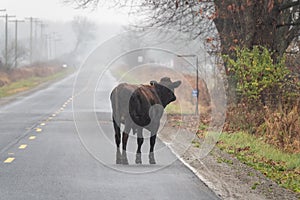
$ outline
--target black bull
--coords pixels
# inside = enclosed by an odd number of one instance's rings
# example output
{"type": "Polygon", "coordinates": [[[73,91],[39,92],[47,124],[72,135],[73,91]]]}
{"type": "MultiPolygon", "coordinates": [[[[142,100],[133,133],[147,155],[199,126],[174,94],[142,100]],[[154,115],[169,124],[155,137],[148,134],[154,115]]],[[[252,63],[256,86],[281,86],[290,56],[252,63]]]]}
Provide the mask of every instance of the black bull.
{"type": "MultiPolygon", "coordinates": [[[[172,82],[169,77],[163,77],[160,81],[161,82],[151,81],[149,85],[135,85],[124,83],[120,84],[116,87],[113,90],[110,97],[113,111],[113,124],[115,132],[115,141],[119,153],[119,148],[121,141],[121,129],[120,131],[121,124],[124,124],[124,128],[122,136],[122,145],[123,153],[126,153],[126,148],[129,134],[132,129],[133,134],[137,134],[137,142],[138,146],[137,151],[136,163],[141,163],[141,147],[144,141],[143,134],[143,128],[145,128],[151,132],[149,160],[150,164],[155,164],[155,161],[153,152],[156,139],[156,135],[159,128],[161,118],[165,107],[170,103],[176,100],[176,97],[173,90],[181,84],[181,81],[172,82]]],[[[128,164],[127,157],[125,160],[116,162],[119,163],[128,164]]]]}

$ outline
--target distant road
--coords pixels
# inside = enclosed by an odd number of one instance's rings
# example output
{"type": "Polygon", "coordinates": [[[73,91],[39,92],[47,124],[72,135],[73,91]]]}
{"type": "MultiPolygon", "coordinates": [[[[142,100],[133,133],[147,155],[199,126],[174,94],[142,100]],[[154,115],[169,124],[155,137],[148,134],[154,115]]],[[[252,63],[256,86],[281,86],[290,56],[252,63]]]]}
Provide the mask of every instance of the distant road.
{"type": "MultiPolygon", "coordinates": [[[[76,112],[73,116],[80,115],[75,124],[73,119],[72,104],[72,96],[74,77],[69,77],[42,90],[34,93],[26,97],[22,97],[0,108],[0,199],[7,200],[15,199],[42,200],[56,200],[60,199],[85,200],[127,199],[134,200],[161,199],[184,200],[219,199],[216,195],[211,191],[162,144],[159,140],[156,147],[157,165],[149,165],[146,153],[143,157],[143,165],[134,165],[134,153],[136,146],[135,139],[130,137],[128,155],[129,165],[116,165],[116,149],[113,143],[113,131],[110,116],[110,108],[108,97],[110,90],[116,83],[111,76],[107,75],[101,78],[106,85],[95,90],[97,104],[94,110],[76,107],[76,112]],[[94,129],[93,125],[89,125],[96,116],[98,123],[98,129],[94,129]]],[[[148,151],[147,140],[143,148],[144,153],[148,151]]]]}

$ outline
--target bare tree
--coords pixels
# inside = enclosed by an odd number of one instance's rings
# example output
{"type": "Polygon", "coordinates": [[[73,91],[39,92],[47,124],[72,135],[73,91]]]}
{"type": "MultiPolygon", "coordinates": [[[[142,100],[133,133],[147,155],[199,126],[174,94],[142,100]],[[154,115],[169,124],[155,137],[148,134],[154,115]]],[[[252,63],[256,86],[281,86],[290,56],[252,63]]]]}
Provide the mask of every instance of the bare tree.
{"type": "MultiPolygon", "coordinates": [[[[291,43],[299,39],[300,33],[300,0],[142,0],[138,1],[130,0],[114,0],[109,3],[118,6],[125,6],[130,7],[130,14],[138,15],[140,19],[135,25],[138,27],[169,27],[180,31],[189,33],[192,39],[201,39],[205,41],[205,45],[208,52],[215,52],[219,54],[226,54],[234,58],[234,50],[238,47],[246,47],[251,49],[255,45],[260,45],[266,47],[273,52],[273,61],[278,62],[286,52],[291,43]]],[[[99,3],[108,1],[102,0],[67,0],[75,3],[80,7],[96,6],[99,3]]],[[[225,63],[225,70],[228,77],[229,88],[235,90],[235,82],[231,71],[230,73],[225,63]]]]}
{"type": "MultiPolygon", "coordinates": [[[[17,65],[19,63],[25,60],[28,56],[27,52],[28,52],[24,45],[20,44],[18,46],[17,55],[15,55],[15,44],[16,43],[12,42],[8,45],[7,58],[7,65],[3,67],[7,68],[5,69],[10,69],[17,65]]],[[[3,50],[2,54],[4,55],[5,53],[3,50]]]]}
{"type": "MultiPolygon", "coordinates": [[[[147,0],[134,1],[132,0],[114,0],[113,4],[117,6],[127,6],[131,8],[131,14],[138,14],[142,17],[142,21],[138,21],[139,26],[162,27],[168,26],[186,32],[190,32],[193,38],[200,36],[206,37],[208,43],[215,40],[219,40],[222,52],[227,54],[237,46],[242,46],[251,47],[254,45],[260,45],[265,46],[276,52],[276,56],[282,56],[293,40],[299,36],[299,31],[300,19],[299,15],[300,7],[300,0],[170,0],[147,0]],[[216,27],[217,33],[215,32],[216,27]]],[[[75,3],[81,7],[94,6],[106,0],[66,0],[75,3]]]]}
{"type": "Polygon", "coordinates": [[[76,39],[75,47],[74,48],[73,52],[77,52],[84,44],[85,43],[95,39],[95,31],[96,27],[95,24],[90,21],[85,17],[77,16],[76,18],[75,16],[72,22],[72,26],[76,39]]]}

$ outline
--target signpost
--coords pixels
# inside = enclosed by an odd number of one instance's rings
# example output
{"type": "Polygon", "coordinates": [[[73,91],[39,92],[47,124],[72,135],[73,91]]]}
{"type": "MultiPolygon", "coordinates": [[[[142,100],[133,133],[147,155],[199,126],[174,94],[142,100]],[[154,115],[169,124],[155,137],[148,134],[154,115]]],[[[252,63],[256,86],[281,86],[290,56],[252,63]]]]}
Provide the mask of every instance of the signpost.
{"type": "Polygon", "coordinates": [[[198,69],[198,56],[195,54],[191,54],[187,55],[177,55],[177,57],[195,57],[196,59],[196,90],[193,90],[192,93],[193,96],[196,97],[196,102],[195,115],[198,115],[199,113],[198,102],[199,104],[199,89],[198,82],[199,84],[198,69]]]}

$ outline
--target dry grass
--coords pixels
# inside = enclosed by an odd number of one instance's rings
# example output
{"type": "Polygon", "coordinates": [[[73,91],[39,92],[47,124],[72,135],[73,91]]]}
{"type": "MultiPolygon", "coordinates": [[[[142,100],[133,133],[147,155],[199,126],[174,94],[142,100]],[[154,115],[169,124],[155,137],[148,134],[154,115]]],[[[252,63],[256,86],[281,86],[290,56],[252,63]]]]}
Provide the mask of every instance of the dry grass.
{"type": "Polygon", "coordinates": [[[11,83],[11,81],[7,73],[3,72],[0,71],[0,87],[4,86],[5,85],[9,85],[7,84],[11,83]]]}
{"type": "Polygon", "coordinates": [[[264,138],[267,143],[271,144],[280,149],[286,152],[293,153],[300,153],[300,109],[299,100],[293,103],[283,104],[278,107],[272,109],[268,106],[264,106],[257,104],[251,105],[242,103],[228,108],[226,123],[224,127],[224,131],[229,132],[233,132],[244,131],[248,133],[256,135],[264,138]]]}
{"type": "Polygon", "coordinates": [[[273,111],[266,107],[265,106],[265,110],[264,123],[258,128],[259,132],[264,134],[267,142],[276,146],[282,149],[287,152],[300,153],[300,104],[298,100],[290,109],[288,106],[280,106],[277,110],[273,111]]]}
{"type": "Polygon", "coordinates": [[[62,76],[67,73],[68,70],[64,70],[60,65],[56,64],[57,65],[51,64],[53,65],[25,67],[6,71],[0,71],[0,97],[4,97],[12,95],[21,92],[25,91],[34,87],[48,80],[53,79],[59,76],[62,76]]]}
{"type": "Polygon", "coordinates": [[[10,83],[25,79],[27,79],[33,77],[46,77],[54,74],[62,70],[63,69],[59,66],[51,65],[47,66],[36,66],[19,68],[6,71],[4,70],[0,71],[0,87],[10,84],[10,83]]]}

